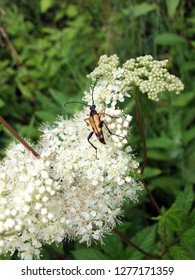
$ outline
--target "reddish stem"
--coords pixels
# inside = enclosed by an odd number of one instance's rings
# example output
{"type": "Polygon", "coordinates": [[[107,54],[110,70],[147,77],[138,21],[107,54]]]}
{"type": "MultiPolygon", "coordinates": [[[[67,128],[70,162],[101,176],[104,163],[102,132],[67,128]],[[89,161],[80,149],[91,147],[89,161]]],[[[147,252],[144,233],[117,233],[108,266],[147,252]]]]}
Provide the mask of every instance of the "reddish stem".
{"type": "Polygon", "coordinates": [[[10,133],[22,144],[23,144],[25,148],[29,150],[35,157],[40,158],[40,156],[26,141],[18,135],[16,131],[6,122],[4,118],[0,116],[0,121],[3,125],[3,126],[7,128],[10,133]]]}
{"type": "MultiPolygon", "coordinates": [[[[141,168],[141,174],[143,175],[146,164],[147,158],[147,152],[146,139],[145,134],[144,127],[142,119],[140,107],[138,95],[138,91],[136,86],[134,86],[135,99],[136,111],[137,118],[139,125],[141,136],[142,141],[143,145],[143,150],[144,152],[143,159],[144,157],[143,162],[141,168]]],[[[158,204],[150,191],[144,181],[142,181],[145,189],[147,192],[150,199],[152,203],[155,207],[157,210],[160,215],[161,213],[161,211],[159,206],[158,205],[158,204]]]]}
{"type": "Polygon", "coordinates": [[[153,259],[161,259],[161,256],[147,252],[142,249],[132,242],[123,234],[118,230],[116,229],[117,228],[113,229],[113,232],[129,246],[133,248],[142,254],[153,259]]]}

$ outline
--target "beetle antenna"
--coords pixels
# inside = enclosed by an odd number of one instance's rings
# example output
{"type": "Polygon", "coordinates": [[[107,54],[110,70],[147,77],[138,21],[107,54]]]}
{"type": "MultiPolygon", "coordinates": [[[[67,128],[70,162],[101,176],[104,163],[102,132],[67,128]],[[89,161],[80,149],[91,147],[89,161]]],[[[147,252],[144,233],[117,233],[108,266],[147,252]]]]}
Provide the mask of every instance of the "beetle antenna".
{"type": "Polygon", "coordinates": [[[90,105],[88,105],[88,104],[84,102],[78,102],[80,101],[76,102],[66,102],[64,105],[66,108],[67,104],[78,103],[86,105],[84,106],[89,106],[90,107],[90,105]]]}
{"type": "Polygon", "coordinates": [[[92,94],[91,92],[92,96],[92,105],[94,105],[94,99],[93,95],[95,86],[97,82],[95,82],[92,89],[92,94]]]}
{"type": "Polygon", "coordinates": [[[92,105],[94,105],[94,92],[95,86],[96,86],[99,79],[100,78],[98,78],[93,85],[92,91],[91,96],[92,94],[92,105]]]}

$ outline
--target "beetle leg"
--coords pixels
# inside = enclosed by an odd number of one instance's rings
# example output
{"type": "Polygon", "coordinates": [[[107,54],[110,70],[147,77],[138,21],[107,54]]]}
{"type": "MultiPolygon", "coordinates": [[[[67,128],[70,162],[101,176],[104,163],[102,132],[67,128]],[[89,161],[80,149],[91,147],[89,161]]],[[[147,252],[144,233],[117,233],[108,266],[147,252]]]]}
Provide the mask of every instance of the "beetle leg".
{"type": "Polygon", "coordinates": [[[119,116],[113,116],[109,114],[105,113],[104,112],[104,116],[108,116],[112,118],[116,118],[116,119],[121,117],[119,116]]]}
{"type": "Polygon", "coordinates": [[[109,114],[105,113],[105,108],[103,108],[99,113],[100,118],[102,116],[108,116],[112,118],[121,118],[119,117],[113,116],[109,114]]]}
{"type": "Polygon", "coordinates": [[[104,121],[100,121],[100,124],[97,126],[100,128],[102,128],[104,124],[104,121]]]}
{"type": "Polygon", "coordinates": [[[115,135],[122,138],[126,138],[122,136],[111,132],[106,123],[104,121],[103,124],[104,124],[108,131],[111,135],[115,135]]]}
{"type": "Polygon", "coordinates": [[[95,147],[91,141],[90,140],[90,139],[94,133],[93,131],[91,132],[90,133],[87,138],[88,141],[91,145],[96,151],[96,159],[97,157],[97,147],[95,147]]]}
{"type": "Polygon", "coordinates": [[[99,115],[100,117],[105,115],[105,108],[104,108],[100,110],[99,115]]]}
{"type": "Polygon", "coordinates": [[[85,118],[84,120],[89,127],[89,122],[88,124],[89,118],[85,118]]]}
{"type": "MultiPolygon", "coordinates": [[[[100,127],[103,127],[104,124],[110,134],[113,135],[115,135],[122,138],[126,138],[122,136],[117,134],[112,133],[105,122],[103,121],[101,121],[100,127]]],[[[112,118],[120,118],[120,116],[118,117],[112,116],[106,113],[105,112],[105,108],[104,108],[100,111],[99,115],[100,117],[103,116],[108,116],[112,118]]]]}
{"type": "Polygon", "coordinates": [[[105,122],[103,122],[103,123],[107,129],[110,134],[113,135],[114,135],[110,130],[105,122]]]}

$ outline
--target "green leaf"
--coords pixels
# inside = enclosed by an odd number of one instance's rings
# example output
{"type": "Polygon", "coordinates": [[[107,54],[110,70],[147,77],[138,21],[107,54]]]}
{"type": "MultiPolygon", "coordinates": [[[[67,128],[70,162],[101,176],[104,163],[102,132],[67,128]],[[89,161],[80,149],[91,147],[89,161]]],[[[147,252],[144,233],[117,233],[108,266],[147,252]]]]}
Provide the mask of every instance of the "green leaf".
{"type": "Polygon", "coordinates": [[[177,8],[180,2],[179,0],[166,0],[166,4],[168,11],[169,16],[172,17],[174,16],[177,8]]]}
{"type": "Polygon", "coordinates": [[[164,220],[163,221],[163,216],[159,216],[158,229],[158,234],[161,240],[162,244],[164,243],[165,233],[165,228],[166,230],[166,243],[167,245],[171,245],[174,239],[175,235],[172,229],[171,228],[166,226],[164,220]]]}
{"type": "Polygon", "coordinates": [[[160,177],[152,178],[150,180],[150,185],[152,189],[158,189],[158,188],[162,189],[165,193],[166,196],[168,193],[168,196],[166,200],[172,201],[172,196],[176,197],[175,196],[179,193],[178,192],[179,189],[181,184],[181,180],[180,176],[179,178],[172,176],[158,176],[160,177]]]}
{"type": "Polygon", "coordinates": [[[151,178],[157,176],[162,173],[161,169],[157,168],[150,167],[146,167],[144,171],[144,176],[145,180],[147,178],[151,178]]]}
{"type": "Polygon", "coordinates": [[[184,115],[182,119],[182,126],[184,130],[185,130],[192,125],[193,125],[193,124],[195,117],[195,111],[193,107],[192,108],[188,107],[187,114],[184,112],[184,115]]]}
{"type": "Polygon", "coordinates": [[[160,216],[160,220],[165,223],[168,227],[174,231],[179,232],[183,232],[187,229],[188,225],[187,223],[188,215],[189,210],[191,209],[194,198],[192,188],[193,187],[189,186],[182,192],[177,197],[175,202],[168,211],[166,211],[164,215],[160,216]]]}
{"type": "Polygon", "coordinates": [[[195,225],[195,207],[194,207],[189,216],[189,220],[190,222],[189,226],[191,227],[191,226],[195,225]]]}
{"type": "Polygon", "coordinates": [[[72,252],[72,253],[75,258],[75,259],[80,260],[109,260],[110,258],[106,255],[102,253],[97,249],[91,248],[84,248],[80,249],[77,249],[73,251],[72,252]]]}
{"type": "Polygon", "coordinates": [[[188,130],[184,133],[183,138],[184,145],[186,145],[195,138],[195,127],[192,127],[192,128],[188,130]]]}
{"type": "Polygon", "coordinates": [[[161,45],[174,45],[172,46],[176,45],[186,43],[185,39],[182,37],[174,33],[162,33],[164,34],[157,35],[154,40],[156,44],[161,45]]]}
{"type": "Polygon", "coordinates": [[[159,137],[157,138],[149,138],[147,141],[147,148],[162,148],[166,149],[170,148],[173,144],[173,141],[171,139],[164,137],[159,137]]]}
{"type": "Polygon", "coordinates": [[[10,62],[8,61],[10,60],[6,60],[4,57],[4,62],[2,59],[0,62],[0,70],[6,70],[4,69],[8,68],[10,62]]]}
{"type": "MultiPolygon", "coordinates": [[[[195,150],[189,157],[189,163],[188,161],[189,166],[186,166],[185,169],[182,170],[182,175],[184,179],[185,177],[186,183],[193,184],[195,183],[195,174],[194,170],[195,162],[195,150]]],[[[193,146],[194,148],[194,145],[193,146]]]]}
{"type": "Polygon", "coordinates": [[[51,88],[50,90],[49,88],[49,92],[58,105],[61,105],[59,106],[64,107],[65,99],[65,94],[62,92],[51,88]]]}
{"type": "MultiPolygon", "coordinates": [[[[183,64],[181,68],[183,71],[193,71],[195,68],[195,62],[193,59],[192,61],[188,61],[183,64]]],[[[195,30],[194,28],[194,32],[195,34],[195,30]]]]}
{"type": "Polygon", "coordinates": [[[195,246],[195,225],[193,226],[187,230],[181,235],[180,236],[180,241],[184,244],[182,245],[189,246],[195,246]]]}
{"type": "Polygon", "coordinates": [[[118,236],[114,235],[114,234],[108,237],[108,235],[104,240],[104,247],[103,245],[102,249],[111,259],[123,259],[124,253],[123,244],[121,240],[121,239],[118,238],[118,236]]]}
{"type": "Polygon", "coordinates": [[[27,139],[34,138],[38,138],[40,136],[40,132],[36,129],[38,128],[33,127],[31,128],[30,126],[24,125],[22,127],[21,125],[20,132],[20,136],[23,136],[25,138],[29,138],[27,139]]]}
{"type": "Polygon", "coordinates": [[[173,258],[171,259],[178,260],[187,260],[192,259],[192,257],[190,253],[186,248],[181,245],[174,245],[176,246],[172,246],[169,251],[170,255],[173,258]]]}
{"type": "Polygon", "coordinates": [[[41,0],[40,4],[41,12],[44,13],[45,12],[53,5],[54,1],[52,0],[41,0]]]}
{"type": "Polygon", "coordinates": [[[194,92],[192,91],[188,92],[185,92],[185,94],[182,94],[178,96],[177,97],[174,101],[174,104],[178,107],[184,107],[188,105],[194,98],[194,92]]]}
{"type": "Polygon", "coordinates": [[[178,232],[183,230],[183,224],[186,217],[186,212],[181,209],[179,209],[173,205],[165,214],[163,217],[164,220],[166,225],[168,226],[174,231],[178,232]]]}
{"type": "Polygon", "coordinates": [[[152,150],[148,150],[147,157],[154,160],[163,161],[169,161],[171,158],[169,154],[164,152],[164,151],[157,150],[151,149],[152,150]]]}
{"type": "Polygon", "coordinates": [[[13,257],[9,254],[4,254],[6,255],[0,255],[0,260],[11,260],[12,258],[13,257]]]}
{"type": "Polygon", "coordinates": [[[67,9],[67,16],[71,18],[73,18],[77,16],[78,14],[78,10],[76,6],[77,5],[69,5],[67,9]]]}
{"type": "Polygon", "coordinates": [[[56,114],[51,112],[45,111],[36,111],[35,114],[37,116],[43,121],[54,121],[56,118],[56,114]]]}
{"type": "Polygon", "coordinates": [[[65,255],[64,252],[63,248],[62,243],[53,243],[49,245],[47,243],[42,249],[42,258],[45,259],[54,259],[63,257],[65,255]]]}
{"type": "Polygon", "coordinates": [[[131,16],[135,18],[148,14],[148,13],[157,9],[157,6],[154,4],[150,4],[146,2],[143,2],[143,3],[136,5],[133,7],[131,7],[131,10],[127,11],[126,10],[126,14],[130,12],[131,16]]]}
{"type": "MultiPolygon", "coordinates": [[[[144,250],[148,252],[152,252],[153,253],[156,235],[157,227],[157,225],[155,224],[151,226],[149,226],[141,230],[130,240],[144,250]]],[[[143,254],[139,252],[132,248],[128,247],[126,250],[126,258],[129,259],[143,259],[143,254]]]]}
{"type": "Polygon", "coordinates": [[[32,93],[29,87],[27,87],[29,86],[22,83],[21,83],[17,78],[16,83],[23,96],[29,99],[32,97],[32,93]]]}
{"type": "Polygon", "coordinates": [[[4,100],[0,98],[0,108],[4,107],[5,105],[5,104],[4,100]]]}
{"type": "Polygon", "coordinates": [[[191,209],[194,198],[193,189],[192,191],[192,187],[191,185],[187,187],[186,187],[184,191],[179,194],[175,202],[176,207],[188,212],[191,209]]]}
{"type": "Polygon", "coordinates": [[[177,190],[179,186],[180,188],[181,183],[181,179],[179,178],[167,176],[160,176],[157,178],[153,178],[151,181],[151,185],[154,186],[162,188],[166,191],[167,189],[167,192],[171,192],[170,191],[175,189],[177,190]]]}

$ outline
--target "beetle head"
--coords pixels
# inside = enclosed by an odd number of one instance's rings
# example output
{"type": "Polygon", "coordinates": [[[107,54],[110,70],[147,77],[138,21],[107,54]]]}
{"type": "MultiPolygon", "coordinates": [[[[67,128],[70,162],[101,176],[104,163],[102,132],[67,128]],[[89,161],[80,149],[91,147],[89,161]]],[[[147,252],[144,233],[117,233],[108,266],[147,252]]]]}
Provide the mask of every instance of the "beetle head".
{"type": "Polygon", "coordinates": [[[95,106],[94,104],[90,106],[90,110],[95,110],[96,106],[96,104],[95,106]]]}

